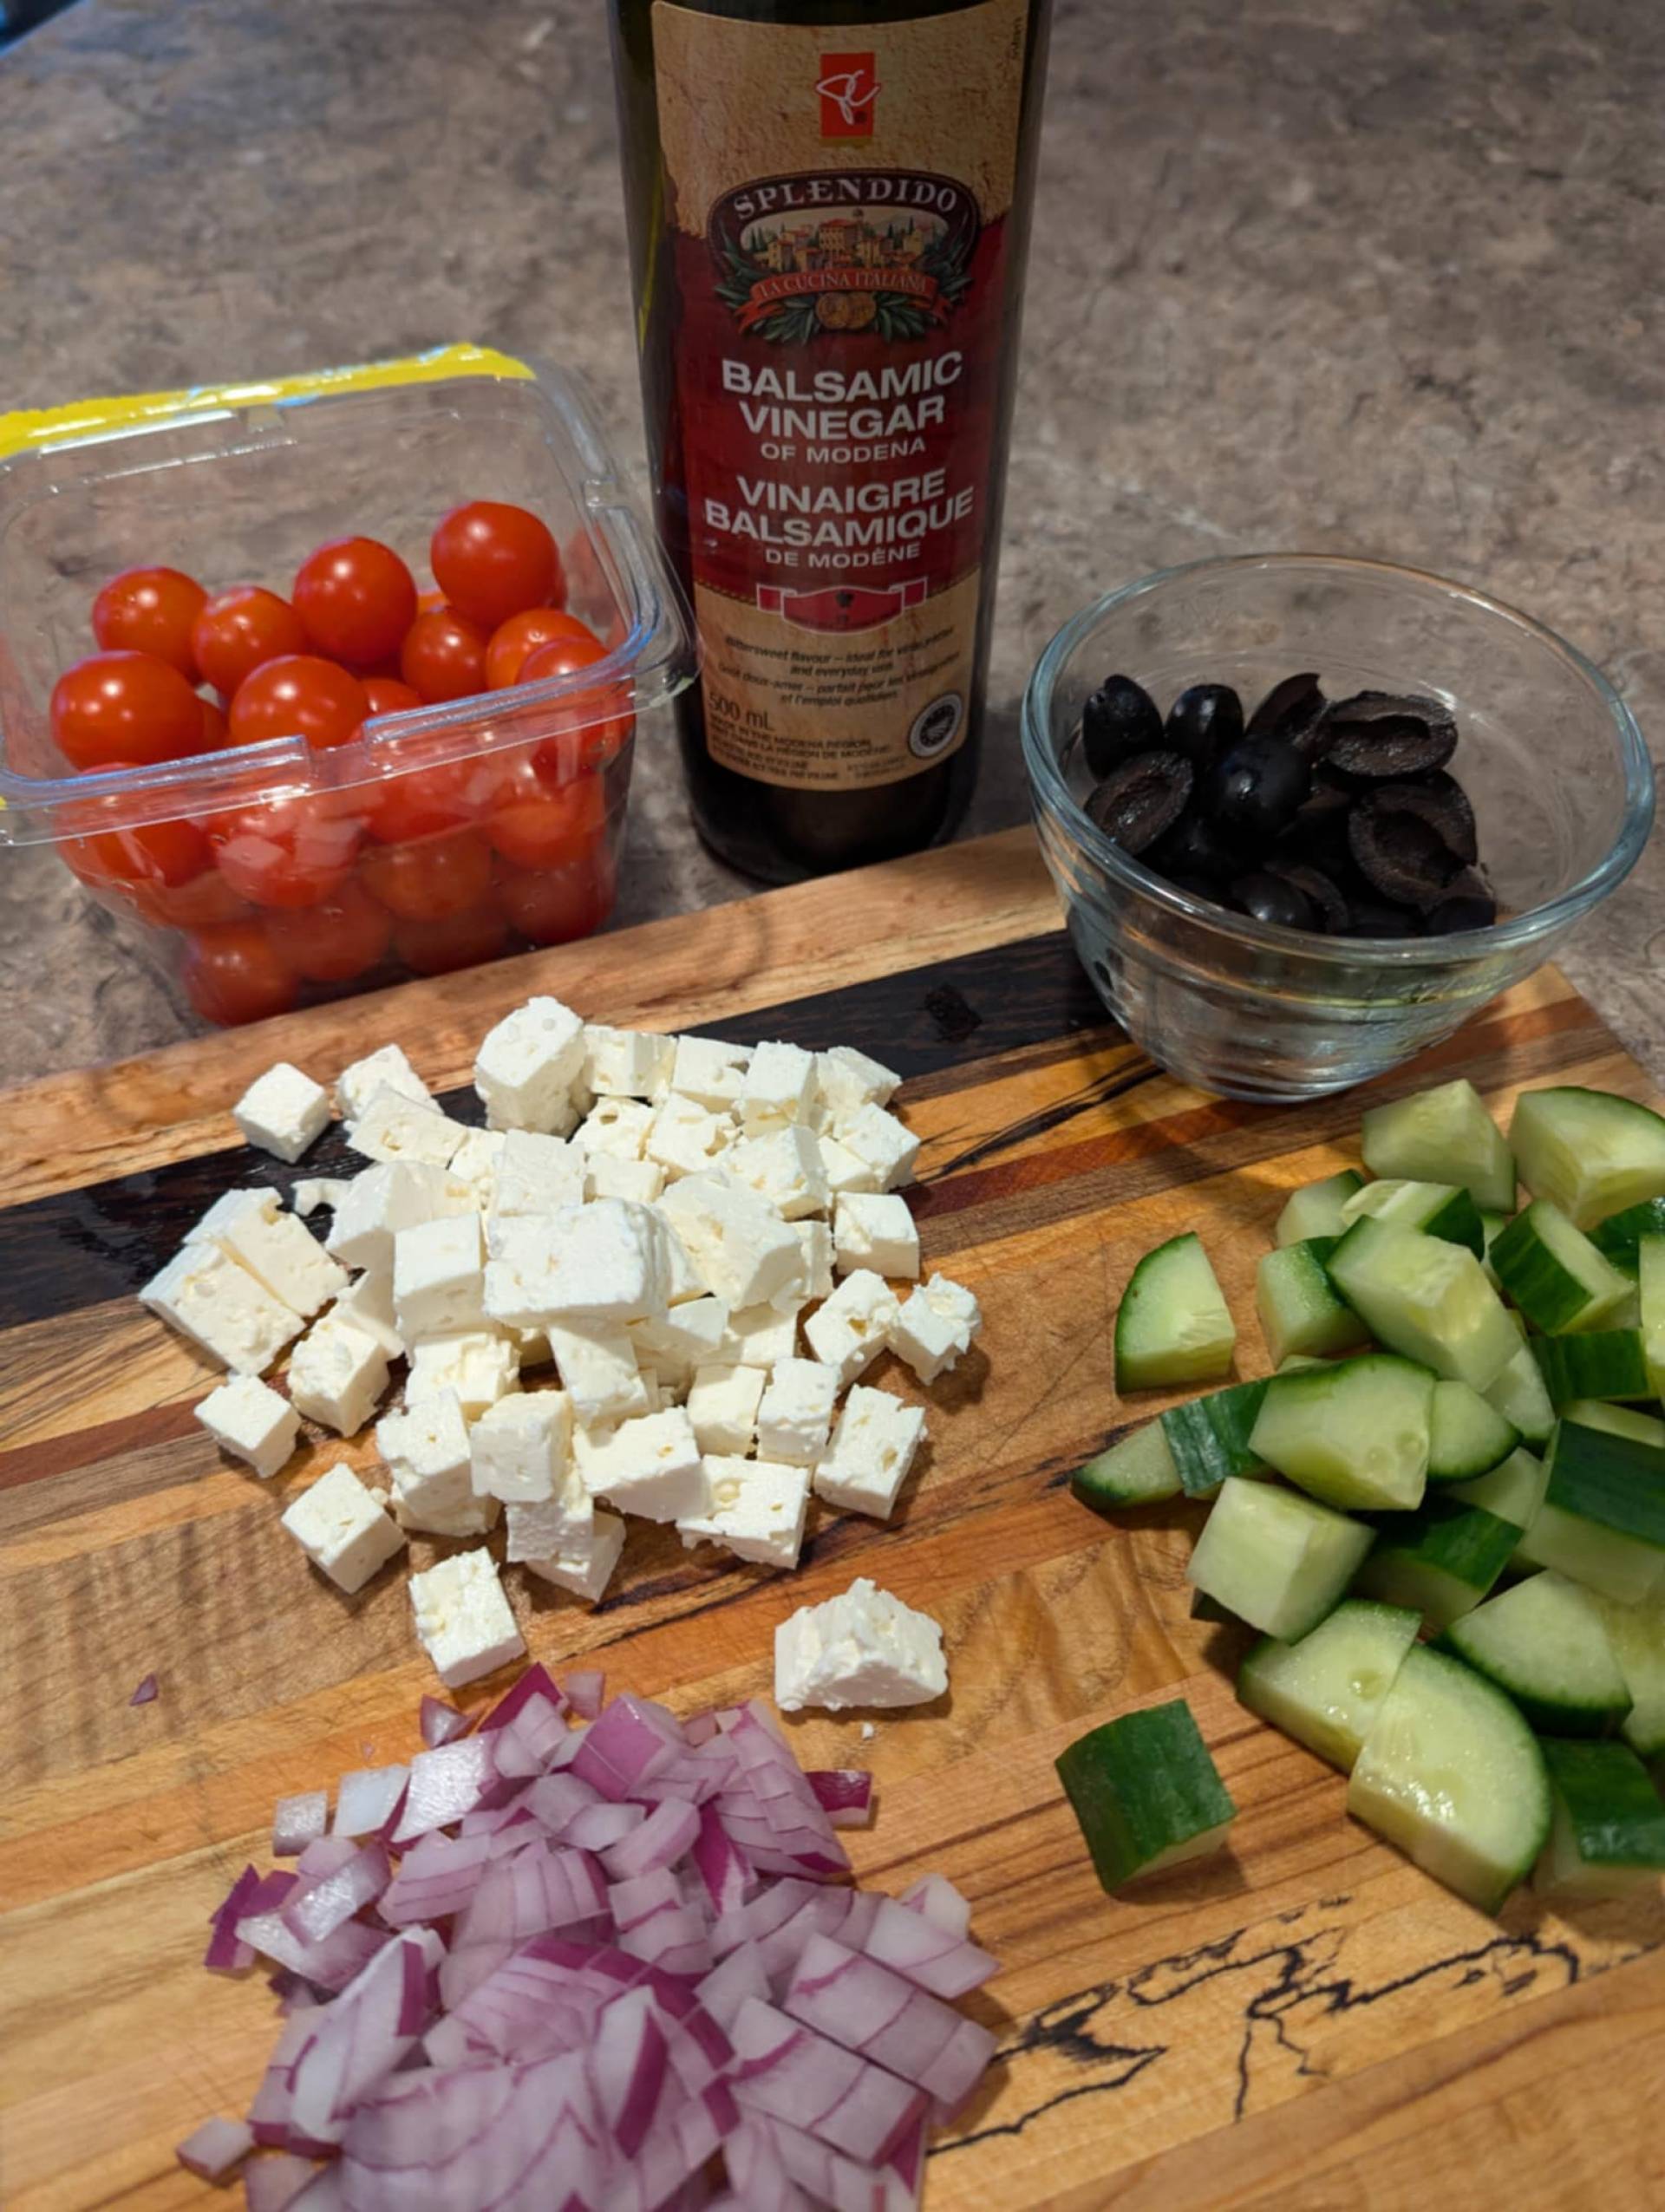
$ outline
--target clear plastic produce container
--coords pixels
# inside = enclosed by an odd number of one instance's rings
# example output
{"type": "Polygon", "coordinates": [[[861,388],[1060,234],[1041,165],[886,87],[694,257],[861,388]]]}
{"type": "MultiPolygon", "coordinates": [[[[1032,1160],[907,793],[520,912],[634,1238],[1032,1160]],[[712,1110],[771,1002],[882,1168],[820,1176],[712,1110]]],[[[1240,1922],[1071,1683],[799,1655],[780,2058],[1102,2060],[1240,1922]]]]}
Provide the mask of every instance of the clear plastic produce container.
{"type": "Polygon", "coordinates": [[[284,380],[0,416],[0,842],[52,844],[91,892],[142,935],[208,1020],[233,1021],[590,933],[613,907],[637,727],[691,680],[696,651],[686,605],[623,486],[582,392],[569,377],[467,345],[411,359],[284,380]],[[59,675],[95,649],[91,602],[105,581],[134,565],[170,565],[215,589],[255,582],[288,597],[297,565],[322,542],[350,533],[392,545],[427,590],[428,538],[442,514],[471,499],[510,501],[541,516],[563,551],[566,603],[607,648],[604,659],[562,676],[366,720],[351,743],[315,751],[298,735],[137,768],[75,773],[53,741],[49,701],[59,675]]]}

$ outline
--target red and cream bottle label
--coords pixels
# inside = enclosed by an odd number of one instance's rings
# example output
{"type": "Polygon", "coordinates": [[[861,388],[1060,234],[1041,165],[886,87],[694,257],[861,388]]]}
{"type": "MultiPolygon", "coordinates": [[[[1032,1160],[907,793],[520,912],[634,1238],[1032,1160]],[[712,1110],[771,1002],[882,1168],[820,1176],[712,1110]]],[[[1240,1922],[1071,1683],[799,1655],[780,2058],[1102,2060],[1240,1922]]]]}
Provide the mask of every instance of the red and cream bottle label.
{"type": "Polygon", "coordinates": [[[1003,332],[1008,215],[1015,186],[1027,0],[991,0],[948,14],[880,25],[808,28],[718,17],[656,0],[653,24],[660,126],[679,316],[674,343],[683,481],[666,490],[686,501],[708,750],[720,764],[778,786],[848,791],[894,782],[933,766],[963,742],[975,659],[1003,332]]]}

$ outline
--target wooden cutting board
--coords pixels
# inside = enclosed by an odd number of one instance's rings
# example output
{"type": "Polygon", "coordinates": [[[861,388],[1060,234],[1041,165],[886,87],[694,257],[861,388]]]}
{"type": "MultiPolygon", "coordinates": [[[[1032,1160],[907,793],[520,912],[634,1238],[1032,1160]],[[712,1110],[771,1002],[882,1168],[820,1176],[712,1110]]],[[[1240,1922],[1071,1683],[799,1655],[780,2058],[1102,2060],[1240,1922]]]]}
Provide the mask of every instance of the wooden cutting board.
{"type": "MultiPolygon", "coordinates": [[[[535,988],[610,1021],[865,1046],[906,1071],[901,1107],[925,1139],[915,1203],[926,1257],[978,1291],[988,1321],[978,1351],[930,1391],[930,1445],[891,1525],[823,1513],[794,1576],[717,1563],[640,1524],[601,1608],[517,1585],[513,1597],[535,1656],[604,1663],[610,1681],[693,1709],[769,1690],[774,1625],[865,1572],[944,1622],[951,1690],[937,1706],[860,1726],[823,1715],[789,1724],[806,1765],[871,1765],[879,1782],[877,1824],[850,1840],[861,1877],[892,1891],[934,1867],[963,1886],[1003,1971],[971,2007],[1000,2034],[1000,2063],[929,2166],[928,2207],[1424,2207],[1446,2191],[1469,2207],[1640,2206],[1662,2201],[1665,2150],[1646,2084],[1665,2081],[1665,1909],[1659,1897],[1557,1915],[1523,1894],[1496,1923],[1459,1903],[1345,1817],[1342,1780],[1237,1707],[1229,1685],[1240,1640],[1190,1622],[1183,1570],[1198,1510],[1176,1505],[1113,1527],[1072,1502],[1068,1473],[1154,1401],[1123,1406],[1113,1391],[1109,1320],[1136,1256],[1185,1225],[1200,1228],[1240,1322],[1242,1373],[1264,1372],[1251,1281],[1285,1191],[1354,1159],[1359,1097],[1282,1110],[1220,1103],[1162,1076],[1106,1019],[1073,961],[1031,839],[1021,832],[32,1085],[0,1101],[0,2201],[12,2210],[212,2202],[171,2149],[206,2114],[244,2110],[275,2034],[266,1989],[200,1972],[206,1917],[245,1858],[263,1861],[273,1798],[415,1748],[415,1706],[434,1680],[413,1639],[402,1570],[346,1602],[305,1568],[277,1514],[338,1447],[317,1443],[271,1486],[222,1465],[191,1414],[212,1379],[131,1295],[222,1189],[288,1171],[241,1148],[225,1110],[250,1077],[280,1055],[329,1078],[350,1057],[395,1038],[441,1088],[464,1086],[477,1036],[535,988]],[[1067,1741],[1138,1702],[1185,1694],[1241,1810],[1231,1852],[1114,1901],[1098,1890],[1052,1769],[1067,1741]],[[130,1693],[153,1671],[160,1694],[135,1708],[130,1693]]],[[[1563,978],[1547,970],[1377,1094],[1464,1073],[1505,1113],[1520,1084],[1571,1079],[1647,1096],[1648,1082],[1563,978]]],[[[317,1174],[349,1165],[332,1133],[305,1163],[317,1174]]],[[[891,1361],[872,1379],[919,1395],[891,1361]]]]}

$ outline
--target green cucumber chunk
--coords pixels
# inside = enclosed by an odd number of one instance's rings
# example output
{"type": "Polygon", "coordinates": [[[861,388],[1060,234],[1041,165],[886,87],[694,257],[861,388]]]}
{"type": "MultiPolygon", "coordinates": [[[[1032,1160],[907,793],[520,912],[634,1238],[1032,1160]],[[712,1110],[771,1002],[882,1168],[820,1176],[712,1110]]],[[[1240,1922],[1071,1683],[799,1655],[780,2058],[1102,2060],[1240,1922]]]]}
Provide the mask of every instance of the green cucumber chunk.
{"type": "Polygon", "coordinates": [[[1549,1473],[1542,1459],[1525,1448],[1518,1448],[1497,1467],[1475,1479],[1453,1485],[1441,1495],[1482,1507],[1524,1531],[1529,1528],[1542,1506],[1549,1473]]]}
{"type": "Polygon", "coordinates": [[[1549,1842],[1534,1876],[1534,1888],[1565,1896],[1593,1899],[1625,1896],[1640,1888],[1652,1888],[1665,1868],[1665,1806],[1636,1752],[1622,1744],[1544,1740],[1542,1748],[1552,1792],[1553,1813],[1549,1842]]]}
{"type": "Polygon", "coordinates": [[[1237,1813],[1185,1700],[1179,1700],[1133,1713],[1097,1727],[1067,1747],[1054,1763],[1101,1883],[1108,1893],[1137,1877],[1202,1855],[1218,1847],[1237,1813]]]}
{"type": "Polygon", "coordinates": [[[1502,1289],[1535,1328],[1548,1332],[1582,1332],[1602,1326],[1629,1293],[1629,1281],[1550,1202],[1538,1198],[1524,1210],[1498,1238],[1491,1254],[1492,1265],[1502,1289]]]}
{"type": "Polygon", "coordinates": [[[1591,1400],[1570,1401],[1564,1410],[1564,1418],[1576,1425],[1626,1437],[1658,1449],[1665,1449],[1665,1421],[1629,1407],[1591,1400]]]}
{"type": "Polygon", "coordinates": [[[1371,1354],[1270,1380],[1251,1438],[1252,1448],[1264,1461],[1322,1501],[1345,1510],[1411,1509],[1421,1500],[1427,1480],[1434,1379],[1426,1368],[1390,1354],[1371,1354]]]}
{"type": "Polygon", "coordinates": [[[1342,1771],[1349,1772],[1420,1625],[1416,1612],[1368,1601],[1348,1598],[1297,1643],[1264,1637],[1249,1652],[1239,1670],[1237,1685],[1238,1698],[1246,1706],[1342,1771]]]}
{"type": "Polygon", "coordinates": [[[1645,1365],[1654,1395],[1665,1399],[1665,1237],[1649,1236],[1639,1243],[1638,1308],[1645,1365]]]}
{"type": "Polygon", "coordinates": [[[1488,1403],[1516,1428],[1524,1442],[1531,1445],[1546,1443],[1555,1424],[1555,1413],[1541,1372],[1529,1344],[1522,1342],[1504,1368],[1483,1393],[1488,1403]]]}
{"type": "Polygon", "coordinates": [[[1407,1653],[1354,1765],[1348,1790],[1348,1811],[1400,1849],[1426,1871],[1485,1912],[1495,1912],[1534,1863],[1551,1828],[1551,1800],[1544,1758],[1516,1706],[1491,1683],[1449,1656],[1415,1645],[1407,1653]]]}
{"type": "Polygon", "coordinates": [[[1665,1582],[1665,1452],[1639,1441],[1563,1419],[1554,1431],[1545,1458],[1546,1483],[1544,1502],[1518,1548],[1518,1563],[1554,1569],[1597,1592],[1630,1604],[1642,1602],[1665,1582]]]}
{"type": "Polygon", "coordinates": [[[1342,1597],[1369,1548],[1371,1530],[1309,1498],[1268,1484],[1233,1477],[1224,1482],[1191,1556],[1186,1572],[1190,1583],[1261,1633],[1293,1641],[1314,1628],[1342,1597]]]}
{"type": "Polygon", "coordinates": [[[1367,1217],[1356,1222],[1336,1245],[1327,1263],[1331,1280],[1381,1343],[1405,1356],[1484,1392],[1514,1355],[1520,1341],[1507,1312],[1473,1254],[1466,1248],[1367,1217]]]}
{"type": "Polygon", "coordinates": [[[1427,1476],[1430,1482],[1455,1482],[1474,1479],[1503,1462],[1520,1442],[1519,1432],[1479,1393],[1462,1381],[1441,1378],[1433,1386],[1427,1476]]]}
{"type": "Polygon", "coordinates": [[[1590,1231],[1591,1242],[1616,1269],[1634,1279],[1639,1269],[1639,1246],[1644,1238],[1665,1239],[1665,1196],[1650,1199],[1607,1217],[1590,1231]]]}
{"type": "Polygon", "coordinates": [[[1159,1418],[1172,1461],[1186,1496],[1211,1498],[1226,1477],[1251,1475],[1264,1471],[1265,1464],[1250,1447],[1250,1441],[1268,1385],[1263,1380],[1231,1387],[1169,1410],[1159,1418]]]}
{"type": "Polygon", "coordinates": [[[1637,1328],[1617,1328],[1567,1336],[1542,1336],[1532,1339],[1529,1348],[1539,1369],[1549,1400],[1559,1413],[1576,1400],[1645,1400],[1654,1394],[1642,1336],[1637,1328]]]}
{"type": "Polygon", "coordinates": [[[1323,1356],[1355,1349],[1368,1341],[1368,1332],[1359,1317],[1336,1294],[1323,1264],[1337,1239],[1319,1237],[1283,1246],[1263,1255],[1257,1266],[1256,1308],[1268,1349],[1275,1367],[1290,1356],[1323,1356]]]}
{"type": "Polygon", "coordinates": [[[1623,1604],[1600,1593],[1591,1593],[1601,1615],[1615,1659],[1631,1700],[1631,1708],[1621,1728],[1624,1739],[1641,1757],[1650,1759],[1665,1753],[1665,1601],[1656,1596],[1636,1605],[1623,1604]]]}
{"type": "Polygon", "coordinates": [[[1103,1514],[1179,1495],[1182,1485],[1160,1421],[1151,1421],[1133,1430],[1081,1468],[1071,1479],[1071,1493],[1081,1503],[1103,1514]]]}
{"type": "Polygon", "coordinates": [[[1376,1541],[1355,1582],[1358,1592],[1420,1612],[1436,1633],[1485,1599],[1522,1539],[1519,1527],[1481,1506],[1456,1499],[1452,1492],[1435,1491],[1419,1513],[1384,1516],[1379,1524],[1376,1541]]]}
{"type": "Polygon", "coordinates": [[[1561,1086],[1523,1093],[1517,1102],[1510,1136],[1520,1171],[1536,1197],[1549,1199],[1580,1229],[1588,1229],[1613,1214],[1665,1195],[1665,1119],[1628,1098],[1582,1087],[1561,1086]]]}
{"type": "Polygon", "coordinates": [[[1447,1628],[1444,1640],[1451,1650],[1512,1696],[1535,1729],[1568,1736],[1605,1736],[1617,1729],[1630,1710],[1632,1700],[1608,1638],[1597,1602],[1590,1592],[1558,1574],[1544,1571],[1489,1599],[1447,1628]]]}
{"type": "Polygon", "coordinates": [[[1479,1208],[1512,1211],[1516,1192],[1515,1164],[1510,1148],[1472,1084],[1460,1079],[1410,1098],[1368,1110],[1362,1117],[1362,1157],[1374,1176],[1457,1183],[1468,1190],[1479,1208]]]}
{"type": "Polygon", "coordinates": [[[1114,1342],[1117,1391],[1212,1380],[1229,1372],[1236,1341],[1235,1328],[1213,1270],[1195,1232],[1186,1232],[1152,1250],[1137,1263],[1116,1315],[1114,1342]]]}
{"type": "Polygon", "coordinates": [[[1274,1242],[1279,1248],[1322,1237],[1338,1237],[1345,1225],[1342,1210],[1344,1201],[1361,1188],[1363,1179],[1355,1170],[1346,1170],[1292,1192],[1281,1210],[1274,1230],[1274,1242]]]}
{"type": "Polygon", "coordinates": [[[1366,1215],[1466,1246],[1479,1258],[1485,1255],[1485,1237],[1482,1217],[1470,1193],[1459,1185],[1390,1178],[1368,1184],[1344,1204],[1342,1213],[1348,1226],[1366,1215]]]}

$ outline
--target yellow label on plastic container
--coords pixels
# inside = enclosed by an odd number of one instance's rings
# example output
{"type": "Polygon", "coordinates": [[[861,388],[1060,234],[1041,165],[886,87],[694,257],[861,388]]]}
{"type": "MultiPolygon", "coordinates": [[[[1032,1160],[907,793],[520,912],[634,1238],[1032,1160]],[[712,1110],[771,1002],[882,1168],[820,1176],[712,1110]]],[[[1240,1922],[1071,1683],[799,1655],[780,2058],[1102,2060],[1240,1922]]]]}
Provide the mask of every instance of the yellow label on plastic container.
{"type": "Polygon", "coordinates": [[[0,461],[25,451],[49,448],[206,411],[263,404],[329,392],[393,388],[470,375],[530,380],[534,373],[525,362],[493,349],[462,342],[393,361],[337,367],[284,376],[160,393],[93,399],[52,408],[0,414],[0,461]]]}

